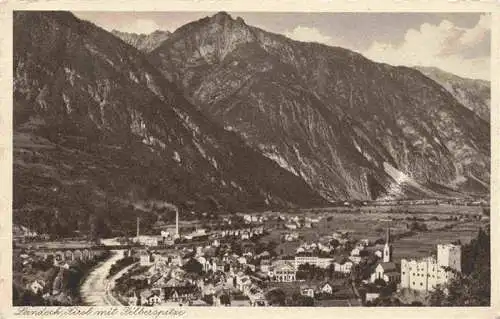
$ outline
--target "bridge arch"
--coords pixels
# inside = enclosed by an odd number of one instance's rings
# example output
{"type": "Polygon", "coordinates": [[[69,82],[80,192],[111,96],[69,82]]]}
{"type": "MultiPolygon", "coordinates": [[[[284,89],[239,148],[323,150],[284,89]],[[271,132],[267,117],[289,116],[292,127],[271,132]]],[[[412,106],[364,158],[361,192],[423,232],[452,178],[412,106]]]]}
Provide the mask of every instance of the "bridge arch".
{"type": "Polygon", "coordinates": [[[82,259],[85,261],[87,261],[91,259],[90,256],[90,250],[88,249],[84,249],[82,252],[82,259]]]}
{"type": "Polygon", "coordinates": [[[58,261],[64,261],[65,259],[65,254],[61,251],[56,251],[54,254],[54,258],[58,261]]]}
{"type": "Polygon", "coordinates": [[[83,259],[82,251],[80,250],[76,250],[74,251],[73,252],[74,260],[82,261],[83,259]]]}
{"type": "Polygon", "coordinates": [[[66,260],[72,261],[74,260],[74,256],[73,251],[69,250],[68,249],[65,253],[65,256],[66,260]]]}

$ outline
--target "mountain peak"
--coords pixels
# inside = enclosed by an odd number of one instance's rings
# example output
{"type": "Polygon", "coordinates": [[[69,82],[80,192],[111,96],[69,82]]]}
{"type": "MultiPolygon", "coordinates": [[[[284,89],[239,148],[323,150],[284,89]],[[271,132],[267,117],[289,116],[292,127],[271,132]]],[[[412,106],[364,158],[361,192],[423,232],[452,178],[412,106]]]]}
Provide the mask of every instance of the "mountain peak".
{"type": "Polygon", "coordinates": [[[224,11],[221,11],[210,17],[210,21],[213,22],[220,24],[232,23],[236,23],[240,25],[244,25],[245,24],[244,19],[238,16],[235,20],[231,15],[224,11]]]}
{"type": "Polygon", "coordinates": [[[164,34],[169,35],[171,34],[171,32],[167,30],[162,30],[158,29],[149,34],[152,35],[160,35],[164,34]]]}
{"type": "Polygon", "coordinates": [[[212,16],[212,20],[213,19],[217,21],[229,20],[233,20],[233,17],[232,19],[231,15],[224,11],[221,11],[212,16]]]}
{"type": "Polygon", "coordinates": [[[141,34],[119,31],[113,29],[111,33],[118,37],[129,44],[140,50],[144,52],[150,52],[156,48],[167,39],[172,34],[168,31],[162,30],[156,30],[148,34],[141,34]]]}

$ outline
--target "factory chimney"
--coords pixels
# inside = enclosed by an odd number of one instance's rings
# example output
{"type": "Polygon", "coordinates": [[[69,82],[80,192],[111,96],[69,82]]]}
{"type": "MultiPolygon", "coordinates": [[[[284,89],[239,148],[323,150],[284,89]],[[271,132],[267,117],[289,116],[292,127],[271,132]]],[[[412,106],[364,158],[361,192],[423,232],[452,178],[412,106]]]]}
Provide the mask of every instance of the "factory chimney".
{"type": "Polygon", "coordinates": [[[175,209],[176,213],[176,236],[178,239],[179,235],[179,212],[177,208],[175,209]]]}
{"type": "Polygon", "coordinates": [[[140,217],[137,217],[136,226],[136,237],[139,238],[140,234],[140,217]]]}

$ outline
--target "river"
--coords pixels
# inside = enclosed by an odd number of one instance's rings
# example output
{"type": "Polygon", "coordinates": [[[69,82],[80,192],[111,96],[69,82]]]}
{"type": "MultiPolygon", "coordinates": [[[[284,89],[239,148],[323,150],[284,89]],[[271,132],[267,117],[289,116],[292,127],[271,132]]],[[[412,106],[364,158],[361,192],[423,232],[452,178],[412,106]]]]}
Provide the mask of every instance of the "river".
{"type": "Polygon", "coordinates": [[[124,250],[111,250],[111,257],[106,260],[94,268],[92,272],[87,277],[80,290],[84,305],[95,306],[120,306],[122,305],[111,293],[115,280],[121,276],[130,267],[127,267],[110,278],[106,278],[109,273],[111,266],[117,261],[123,257],[124,250]]]}

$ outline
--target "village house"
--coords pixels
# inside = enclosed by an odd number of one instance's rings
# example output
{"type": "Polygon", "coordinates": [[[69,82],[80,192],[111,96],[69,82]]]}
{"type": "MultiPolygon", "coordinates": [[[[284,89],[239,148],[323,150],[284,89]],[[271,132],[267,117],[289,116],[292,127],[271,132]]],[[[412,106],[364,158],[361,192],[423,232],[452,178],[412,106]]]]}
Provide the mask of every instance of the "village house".
{"type": "Polygon", "coordinates": [[[300,265],[309,264],[323,269],[327,268],[333,263],[334,259],[332,258],[324,258],[316,256],[306,255],[296,255],[294,260],[296,269],[298,269],[300,265]]]}
{"type": "Polygon", "coordinates": [[[215,271],[219,271],[223,272],[224,270],[225,263],[221,260],[217,258],[214,258],[212,261],[212,271],[217,272],[215,271]]]}
{"type": "Polygon", "coordinates": [[[286,241],[294,241],[298,240],[299,236],[300,235],[296,232],[291,232],[293,233],[288,233],[284,235],[283,239],[286,241]]]}
{"type": "Polygon", "coordinates": [[[314,298],[315,294],[315,289],[313,287],[307,286],[302,286],[300,290],[301,295],[309,297],[314,298]]]}
{"type": "Polygon", "coordinates": [[[220,294],[216,294],[212,295],[212,306],[215,307],[220,307],[221,305],[221,301],[220,296],[221,298],[220,294]]]}
{"type": "Polygon", "coordinates": [[[57,266],[63,269],[69,270],[68,269],[70,268],[70,264],[68,262],[64,261],[60,262],[58,262],[57,266]]]}
{"type": "Polygon", "coordinates": [[[248,214],[247,214],[243,216],[244,221],[247,223],[251,223],[252,221],[252,216],[248,214]]]}
{"type": "Polygon", "coordinates": [[[177,266],[174,266],[170,271],[170,276],[172,279],[183,280],[185,280],[184,279],[186,272],[181,268],[177,266]]]}
{"type": "Polygon", "coordinates": [[[241,275],[236,277],[236,288],[245,294],[247,294],[252,284],[250,277],[246,275],[241,275]]]}
{"type": "Polygon", "coordinates": [[[203,256],[201,256],[196,259],[202,266],[203,271],[206,272],[210,269],[211,269],[211,265],[209,261],[203,256]]]}
{"type": "Polygon", "coordinates": [[[319,292],[325,294],[333,294],[333,285],[328,282],[326,282],[324,283],[317,288],[319,288],[319,292]]]}
{"type": "Polygon", "coordinates": [[[318,223],[322,220],[321,219],[320,217],[316,217],[314,218],[310,218],[310,222],[313,223],[317,224],[318,223]]]}
{"type": "Polygon", "coordinates": [[[367,302],[372,301],[380,297],[380,293],[377,291],[367,291],[365,295],[365,301],[367,302]]]}
{"type": "Polygon", "coordinates": [[[35,294],[41,293],[45,287],[46,284],[45,281],[41,280],[36,280],[34,281],[28,285],[28,289],[35,294]]]}
{"type": "Polygon", "coordinates": [[[318,248],[319,250],[324,252],[329,253],[334,250],[330,245],[326,245],[320,242],[319,244],[318,242],[318,248]]]}
{"type": "Polygon", "coordinates": [[[262,226],[257,226],[259,227],[255,227],[253,230],[256,236],[257,235],[262,235],[264,232],[264,227],[262,226]]]}
{"type": "Polygon", "coordinates": [[[155,236],[141,235],[133,238],[133,242],[142,245],[151,247],[158,246],[159,244],[163,239],[164,238],[160,235],[161,236],[155,236]]]}
{"type": "Polygon", "coordinates": [[[272,266],[268,273],[268,275],[271,281],[282,282],[291,282],[296,281],[296,269],[294,263],[289,261],[281,260],[277,260],[272,266]]]}
{"type": "Polygon", "coordinates": [[[345,273],[346,274],[351,273],[352,268],[354,264],[353,262],[344,257],[336,257],[334,261],[334,270],[337,272],[345,273]]]}
{"type": "Polygon", "coordinates": [[[352,250],[350,255],[349,258],[354,264],[358,264],[360,263],[362,258],[361,256],[361,252],[362,252],[364,248],[362,247],[357,247],[352,250]]]}
{"type": "Polygon", "coordinates": [[[317,267],[325,269],[329,267],[333,264],[334,260],[333,258],[323,258],[319,257],[317,260],[317,267]]]}
{"type": "Polygon", "coordinates": [[[269,272],[271,265],[271,263],[269,259],[261,259],[260,264],[260,268],[259,266],[260,271],[265,273],[269,272]]]}
{"type": "Polygon", "coordinates": [[[248,264],[247,263],[247,259],[245,257],[241,256],[242,257],[238,257],[238,260],[237,258],[239,264],[244,265],[248,264]]]}
{"type": "Polygon", "coordinates": [[[216,287],[211,283],[207,283],[209,284],[205,284],[200,287],[202,295],[205,296],[214,295],[216,292],[216,287]]]}
{"type": "Polygon", "coordinates": [[[248,263],[247,265],[246,263],[246,269],[247,267],[250,271],[255,272],[256,270],[256,266],[252,264],[248,263]]]}
{"type": "Polygon", "coordinates": [[[196,252],[195,257],[202,256],[203,256],[203,253],[204,247],[201,246],[197,246],[196,248],[196,252]]]}
{"type": "Polygon", "coordinates": [[[362,239],[358,242],[364,247],[366,247],[370,246],[371,243],[369,239],[362,239]]]}
{"type": "Polygon", "coordinates": [[[348,233],[346,232],[337,231],[332,233],[332,238],[337,240],[341,242],[342,240],[346,239],[346,238],[348,235],[348,233]]]}
{"type": "Polygon", "coordinates": [[[174,302],[188,302],[195,299],[197,292],[197,288],[193,285],[184,285],[186,286],[171,287],[167,287],[163,288],[164,299],[165,301],[174,302]]]}
{"type": "Polygon", "coordinates": [[[139,258],[139,262],[141,266],[151,266],[153,263],[153,257],[151,253],[147,251],[142,251],[140,254],[139,258]]]}
{"type": "Polygon", "coordinates": [[[152,306],[160,304],[162,301],[159,293],[155,291],[156,292],[148,291],[144,291],[146,292],[141,293],[141,298],[143,306],[144,305],[152,306]]]}
{"type": "Polygon", "coordinates": [[[133,306],[139,305],[139,296],[137,292],[134,292],[130,294],[128,298],[128,305],[133,306]]]}

